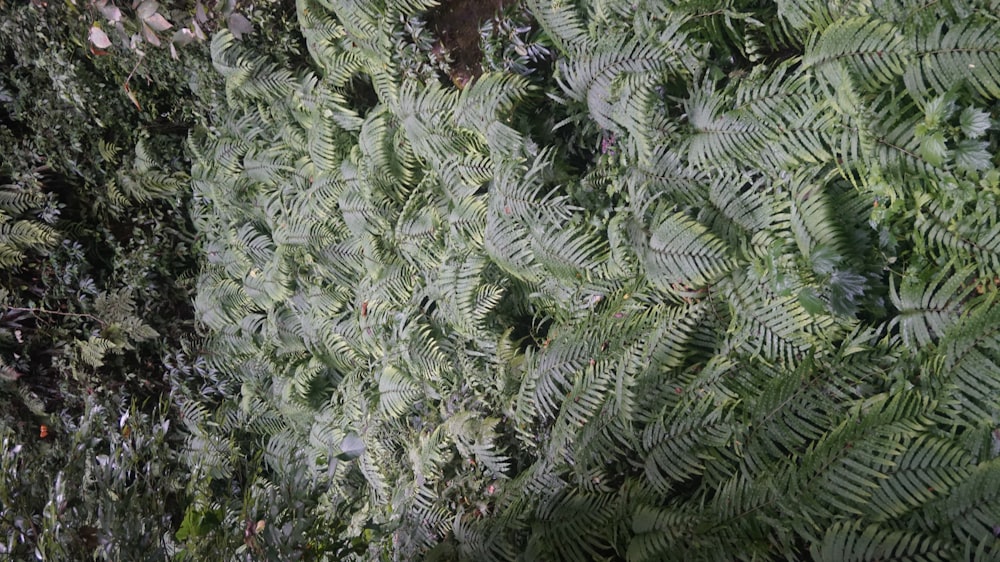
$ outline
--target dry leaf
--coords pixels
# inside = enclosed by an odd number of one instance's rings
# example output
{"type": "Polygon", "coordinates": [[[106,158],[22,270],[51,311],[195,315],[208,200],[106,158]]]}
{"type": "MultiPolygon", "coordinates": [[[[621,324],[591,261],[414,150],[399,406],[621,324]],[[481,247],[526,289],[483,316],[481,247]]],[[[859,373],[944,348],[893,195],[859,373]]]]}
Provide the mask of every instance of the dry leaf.
{"type": "Polygon", "coordinates": [[[165,19],[162,15],[157,13],[144,20],[148,25],[156,31],[164,31],[172,27],[171,23],[165,19]]]}
{"type": "Polygon", "coordinates": [[[107,4],[103,2],[97,6],[99,10],[110,23],[117,23],[121,21],[122,15],[120,9],[116,6],[107,4]]]}
{"type": "Polygon", "coordinates": [[[250,21],[242,15],[234,12],[229,15],[228,20],[228,28],[237,39],[241,39],[243,34],[249,34],[253,32],[253,27],[250,21]]]}
{"type": "Polygon", "coordinates": [[[155,46],[160,46],[161,42],[153,30],[145,23],[143,23],[142,26],[143,35],[147,42],[155,46]]]}
{"type": "Polygon", "coordinates": [[[178,45],[185,46],[197,40],[194,34],[189,28],[180,28],[174,35],[171,40],[172,43],[178,45]]]}
{"type": "Polygon", "coordinates": [[[123,85],[127,95],[127,96],[133,103],[139,111],[142,111],[141,106],[135,95],[132,93],[127,84],[123,85]]]}
{"type": "Polygon", "coordinates": [[[104,49],[111,46],[111,41],[105,32],[95,25],[90,28],[89,36],[89,40],[93,45],[99,49],[104,49]]]}
{"type": "Polygon", "coordinates": [[[203,31],[196,20],[192,24],[194,35],[198,40],[203,41],[207,39],[207,35],[203,31]]]}
{"type": "Polygon", "coordinates": [[[158,7],[158,3],[153,0],[144,0],[138,7],[136,11],[139,18],[145,20],[156,14],[158,7]]]}

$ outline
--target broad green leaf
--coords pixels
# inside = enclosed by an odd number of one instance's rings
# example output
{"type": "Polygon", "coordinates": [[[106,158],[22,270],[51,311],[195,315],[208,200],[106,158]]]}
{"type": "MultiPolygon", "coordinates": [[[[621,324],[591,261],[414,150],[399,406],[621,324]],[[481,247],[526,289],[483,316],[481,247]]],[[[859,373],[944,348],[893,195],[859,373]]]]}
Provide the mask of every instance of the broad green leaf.
{"type": "Polygon", "coordinates": [[[922,157],[934,166],[941,166],[947,157],[947,148],[945,141],[944,134],[940,132],[934,132],[923,137],[920,141],[920,153],[922,157]]]}
{"type": "Polygon", "coordinates": [[[972,139],[977,139],[983,135],[991,126],[991,122],[989,114],[977,108],[971,107],[966,107],[961,113],[959,117],[959,123],[963,134],[972,139]]]}
{"type": "Polygon", "coordinates": [[[965,139],[958,142],[954,152],[956,166],[959,170],[968,171],[978,171],[987,169],[991,167],[991,160],[992,156],[988,149],[989,145],[988,142],[968,139],[965,139]]]}

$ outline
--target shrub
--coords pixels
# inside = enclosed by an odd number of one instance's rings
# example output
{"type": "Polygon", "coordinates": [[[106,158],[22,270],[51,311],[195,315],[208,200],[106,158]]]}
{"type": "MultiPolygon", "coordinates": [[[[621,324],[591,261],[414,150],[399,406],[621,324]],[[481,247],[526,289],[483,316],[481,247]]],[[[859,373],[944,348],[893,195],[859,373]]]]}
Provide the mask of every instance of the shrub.
{"type": "Polygon", "coordinates": [[[148,1],[134,9],[104,2],[35,4],[5,7],[0,27],[0,154],[0,356],[4,471],[0,535],[5,553],[13,558],[84,559],[145,559],[187,555],[217,557],[221,551],[184,549],[175,534],[197,490],[189,479],[200,461],[181,457],[176,399],[183,385],[195,385],[206,370],[186,369],[197,380],[178,381],[179,356],[198,353],[191,301],[197,266],[197,243],[187,214],[189,166],[184,147],[187,131],[221,99],[204,43],[168,48],[167,34],[145,33],[142,26],[163,26],[158,17],[192,26],[200,16],[203,32],[240,21],[222,7],[191,18],[195,5],[170,9],[148,1]],[[102,28],[112,44],[97,46],[93,30],[102,28]]]}

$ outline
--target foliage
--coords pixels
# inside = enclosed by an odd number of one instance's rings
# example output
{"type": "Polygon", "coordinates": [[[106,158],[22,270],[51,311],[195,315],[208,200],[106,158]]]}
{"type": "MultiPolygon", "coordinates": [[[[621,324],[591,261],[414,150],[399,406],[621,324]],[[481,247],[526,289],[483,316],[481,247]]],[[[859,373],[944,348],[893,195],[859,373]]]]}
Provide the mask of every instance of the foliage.
{"type": "Polygon", "coordinates": [[[6,155],[0,211],[0,259],[5,265],[1,393],[13,407],[4,418],[3,540],[14,556],[129,558],[136,551],[179,559],[771,560],[989,559],[999,555],[1000,332],[998,233],[1000,60],[996,1],[920,3],[531,1],[500,11],[480,29],[483,73],[458,74],[434,34],[436,1],[296,1],[300,37],[258,20],[288,22],[290,4],[270,4],[243,23],[226,4],[206,13],[142,3],[116,23],[102,4],[17,8],[0,26],[7,72],[0,81],[0,148],[6,155]],[[160,17],[179,26],[217,22],[210,45],[154,50],[160,17]],[[188,343],[185,301],[192,249],[204,252],[194,308],[211,340],[203,347],[188,343]],[[104,56],[94,22],[115,23],[116,51],[104,56]],[[170,399],[175,410],[119,401],[115,393],[170,399]],[[151,518],[123,518],[122,497],[151,518]],[[189,202],[198,242],[180,217],[189,202]],[[164,374],[147,375],[164,353],[164,374]]]}
{"type": "MultiPolygon", "coordinates": [[[[128,51],[99,55],[85,50],[81,40],[98,10],[95,4],[79,8],[69,3],[54,6],[28,5],[8,9],[0,28],[5,70],[1,86],[8,94],[0,106],[0,118],[4,123],[0,146],[5,155],[0,177],[16,226],[29,225],[46,234],[30,246],[37,252],[8,263],[4,273],[6,328],[18,330],[17,367],[40,387],[55,388],[36,379],[57,372],[83,381],[68,393],[77,396],[106,363],[106,351],[128,352],[126,361],[111,361],[99,377],[113,386],[160,362],[151,346],[134,345],[158,337],[175,343],[191,331],[188,297],[191,290],[194,241],[186,217],[184,157],[180,141],[198,107],[179,101],[189,96],[188,73],[209,67],[194,57],[183,65],[166,55],[137,57],[128,51]],[[142,102],[146,112],[138,111],[129,96],[142,102]],[[128,78],[143,82],[126,91],[128,78]]],[[[13,360],[8,347],[3,360],[13,360]]],[[[13,238],[14,245],[27,243],[13,238]]]]}
{"type": "Polygon", "coordinates": [[[530,13],[525,7],[514,4],[495,15],[480,26],[481,42],[483,58],[482,65],[485,70],[491,72],[511,72],[522,75],[532,75],[543,62],[551,59],[551,51],[546,42],[546,36],[539,30],[530,13]]]}
{"type": "Polygon", "coordinates": [[[371,538],[369,557],[448,559],[838,560],[989,558],[998,552],[998,405],[996,208],[1000,46],[995,33],[997,5],[981,3],[875,3],[864,10],[849,4],[729,2],[724,8],[656,2],[526,2],[557,59],[524,79],[513,65],[494,69],[461,88],[397,71],[392,44],[429,1],[331,2],[298,0],[298,12],[313,68],[282,66],[223,30],[212,40],[213,63],[226,80],[227,110],[192,135],[195,225],[207,240],[196,308],[213,335],[214,365],[239,390],[238,424],[263,440],[265,478],[307,478],[316,491],[315,517],[348,522],[338,540],[371,538]],[[359,94],[357,83],[370,84],[378,102],[359,94]]]}
{"type": "Polygon", "coordinates": [[[169,403],[162,403],[153,414],[143,412],[139,404],[114,404],[107,408],[94,396],[87,396],[82,416],[64,412],[50,420],[43,438],[37,431],[38,426],[3,426],[2,462],[4,478],[0,479],[0,502],[3,506],[0,528],[0,550],[11,559],[95,559],[116,560],[141,555],[147,559],[165,559],[175,542],[171,540],[171,519],[183,491],[177,479],[171,477],[180,468],[175,437],[165,411],[169,403]]]}
{"type": "MultiPolygon", "coordinates": [[[[200,21],[204,33],[233,22],[233,7],[157,6],[153,2],[116,7],[114,2],[0,3],[0,235],[0,432],[4,438],[0,539],[11,558],[78,559],[219,558],[212,545],[191,546],[174,537],[189,504],[199,499],[199,489],[189,481],[200,460],[181,457],[177,398],[183,390],[210,375],[176,358],[199,354],[191,304],[198,246],[187,214],[189,166],[184,147],[187,129],[222,99],[205,45],[194,43],[179,49],[156,44],[141,26],[200,21]],[[94,23],[115,43],[94,45],[94,23]],[[186,371],[192,380],[181,381],[177,373],[186,371]]],[[[279,4],[249,14],[257,24],[283,12],[279,4]]],[[[273,25],[270,32],[294,38],[273,25]]]]}

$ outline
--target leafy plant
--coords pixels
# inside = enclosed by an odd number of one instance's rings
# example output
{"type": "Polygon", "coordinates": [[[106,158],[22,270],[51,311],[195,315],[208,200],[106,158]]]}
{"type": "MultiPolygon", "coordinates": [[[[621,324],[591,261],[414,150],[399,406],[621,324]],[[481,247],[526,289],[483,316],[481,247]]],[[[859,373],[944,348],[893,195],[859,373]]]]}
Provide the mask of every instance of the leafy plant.
{"type": "Polygon", "coordinates": [[[241,384],[242,413],[271,420],[258,430],[270,449],[301,450],[323,514],[350,522],[343,537],[367,537],[397,557],[726,560],[810,554],[818,559],[942,558],[995,552],[995,510],[968,490],[995,496],[995,365],[993,319],[995,207],[964,185],[987,185],[997,162],[992,78],[962,69],[996,64],[987,7],[938,25],[900,7],[856,15],[788,2],[774,7],[736,6],[710,13],[655,3],[527,3],[555,54],[556,93],[572,112],[555,135],[531,123],[537,105],[530,84],[507,64],[458,90],[395,72],[381,49],[424,4],[320,5],[303,0],[298,9],[319,75],[303,68],[279,69],[223,32],[213,40],[213,60],[226,76],[231,113],[193,142],[198,228],[210,239],[196,307],[214,336],[220,371],[241,384]],[[372,85],[379,103],[364,106],[349,94],[358,74],[372,85]],[[572,165],[561,158],[582,155],[580,135],[592,137],[590,158],[572,165]],[[359,439],[358,454],[343,455],[347,439],[359,439]]]}
{"type": "Polygon", "coordinates": [[[0,481],[3,510],[0,519],[0,550],[13,559],[79,559],[166,558],[175,546],[169,532],[184,491],[180,481],[174,477],[180,470],[176,438],[166,417],[167,401],[155,406],[152,412],[144,412],[141,404],[124,404],[88,395],[82,416],[63,411],[46,420],[39,434],[38,427],[4,423],[2,457],[4,476],[0,481]]]}
{"type": "MultiPolygon", "coordinates": [[[[255,25],[285,46],[277,53],[221,25],[208,46],[215,75],[195,71],[200,103],[178,109],[192,163],[189,176],[170,156],[179,150],[149,122],[133,137],[103,139],[99,159],[63,157],[55,179],[38,156],[60,136],[5,135],[26,172],[7,172],[6,223],[38,226],[0,240],[14,270],[3,332],[9,343],[46,330],[69,335],[47,370],[103,383],[102,373],[128,374],[144,337],[170,328],[150,321],[160,289],[143,280],[176,271],[156,249],[176,239],[174,256],[203,251],[194,305],[208,342],[169,353],[167,380],[186,433],[179,453],[154,415],[128,411],[152,431],[162,458],[189,463],[164,483],[184,501],[160,506],[112,470],[65,521],[57,496],[19,469],[29,428],[69,436],[74,416],[51,413],[60,396],[25,385],[28,352],[4,355],[2,390],[19,409],[7,432],[4,528],[10,552],[118,554],[120,542],[88,543],[105,490],[130,494],[161,515],[155,534],[107,517],[102,537],[138,537],[178,560],[211,553],[236,559],[755,560],[985,559],[997,556],[1000,516],[998,232],[1000,53],[995,2],[704,3],[527,1],[499,12],[479,31],[484,59],[458,64],[439,49],[443,8],[424,0],[364,2],[297,0],[296,12],[303,41],[255,25]],[[125,243],[119,222],[82,230],[75,244],[48,239],[45,224],[89,224],[80,217],[119,217],[127,202],[148,206],[125,243]],[[94,211],[41,192],[72,173],[101,188],[94,211]],[[168,202],[190,182],[194,243],[168,202]],[[120,252],[106,262],[82,259],[112,235],[120,252]],[[108,174],[110,162],[132,162],[122,173],[108,174]]],[[[132,112],[128,97],[105,106],[65,77],[52,83],[71,124],[90,111],[132,112]]],[[[0,88],[8,122],[32,123],[23,93],[39,86],[39,75],[22,62],[0,88]]],[[[134,25],[151,27],[158,11],[146,4],[134,25]]],[[[77,34],[95,46],[92,19],[82,18],[77,34]]],[[[73,68],[66,50],[54,49],[53,68],[73,68]]],[[[128,450],[121,420],[111,450],[128,450]]],[[[85,420],[104,412],[88,397],[85,420]]],[[[152,103],[172,98],[150,83],[152,103]]]]}
{"type": "MultiPolygon", "coordinates": [[[[186,385],[209,385],[211,373],[196,356],[198,348],[190,301],[196,277],[198,243],[187,215],[189,168],[183,145],[189,126],[222,100],[206,49],[194,43],[177,53],[155,48],[152,39],[165,39],[163,21],[180,22],[181,6],[163,7],[149,2],[130,7],[111,2],[4,5],[0,26],[0,193],[0,394],[4,465],[0,519],[3,553],[13,559],[76,559],[217,558],[235,549],[213,550],[217,543],[187,544],[174,536],[190,504],[203,501],[189,479],[200,470],[200,459],[183,457],[176,400],[186,385]],[[186,369],[193,379],[180,382],[176,374],[186,369]],[[103,45],[99,30],[115,43],[103,45]]],[[[190,4],[191,11],[206,31],[213,30],[219,15],[190,4]]]]}
{"type": "MultiPolygon", "coordinates": [[[[871,13],[805,3],[731,4],[722,10],[658,3],[526,2],[553,55],[556,90],[542,92],[566,105],[555,133],[539,126],[536,88],[511,65],[500,65],[460,89],[398,73],[384,49],[427,4],[410,2],[320,4],[302,0],[297,7],[316,69],[280,68],[223,32],[212,41],[213,60],[226,78],[229,112],[192,140],[197,228],[209,238],[196,306],[211,331],[219,371],[240,385],[241,415],[269,421],[255,429],[270,450],[299,451],[321,493],[315,509],[325,517],[351,521],[341,537],[368,538],[395,558],[745,560],[771,557],[870,560],[896,556],[938,559],[995,553],[997,360],[994,352],[996,207],[988,202],[997,164],[996,85],[991,73],[966,70],[997,65],[993,9],[879,4],[871,13]],[[372,106],[352,94],[359,75],[379,100],[372,106]],[[347,439],[360,439],[359,453],[344,456],[347,439]]],[[[523,28],[514,25],[492,55],[521,45],[523,28]]],[[[275,479],[286,469],[269,460],[275,479]]]]}

